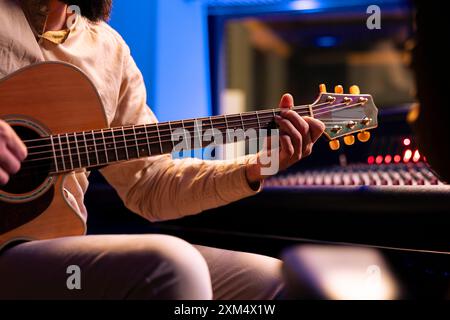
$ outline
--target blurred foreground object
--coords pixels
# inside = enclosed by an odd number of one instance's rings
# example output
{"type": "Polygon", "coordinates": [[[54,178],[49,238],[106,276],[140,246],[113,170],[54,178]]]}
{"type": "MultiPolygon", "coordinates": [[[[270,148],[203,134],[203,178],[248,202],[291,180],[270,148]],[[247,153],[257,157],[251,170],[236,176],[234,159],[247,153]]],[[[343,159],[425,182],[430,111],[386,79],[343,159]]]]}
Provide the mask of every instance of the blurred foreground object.
{"type": "Polygon", "coordinates": [[[390,300],[400,298],[400,290],[396,281],[383,257],[377,250],[365,248],[307,245],[294,248],[286,252],[283,257],[284,265],[284,273],[287,285],[286,294],[288,299],[322,299],[345,300],[390,300]]]}
{"type": "Polygon", "coordinates": [[[436,33],[441,33],[440,38],[444,39],[448,38],[448,20],[446,12],[435,5],[421,1],[415,1],[417,10],[416,23],[417,30],[416,35],[416,44],[413,57],[413,69],[416,75],[417,95],[420,102],[420,111],[416,120],[413,124],[419,141],[419,146],[434,170],[446,181],[450,181],[450,147],[449,143],[450,137],[449,125],[450,117],[450,101],[447,96],[448,82],[444,80],[448,75],[448,57],[440,41],[436,41],[436,33]]]}

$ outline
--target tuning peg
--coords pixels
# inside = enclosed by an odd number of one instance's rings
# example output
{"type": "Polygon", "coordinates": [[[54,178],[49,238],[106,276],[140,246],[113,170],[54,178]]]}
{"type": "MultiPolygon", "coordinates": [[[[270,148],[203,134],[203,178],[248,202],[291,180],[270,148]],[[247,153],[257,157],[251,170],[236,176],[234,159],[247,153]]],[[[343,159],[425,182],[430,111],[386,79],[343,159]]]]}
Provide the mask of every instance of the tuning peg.
{"type": "Polygon", "coordinates": [[[420,115],[420,105],[417,103],[413,105],[409,112],[407,116],[407,122],[410,124],[414,124],[418,119],[420,115]]]}
{"type": "Polygon", "coordinates": [[[363,132],[359,132],[357,136],[359,141],[364,143],[369,141],[371,137],[371,136],[370,132],[366,131],[361,131],[363,132]]]}
{"type": "Polygon", "coordinates": [[[355,144],[355,139],[354,135],[347,135],[349,136],[345,136],[343,140],[344,140],[344,142],[347,146],[351,146],[355,144]]]}
{"type": "Polygon", "coordinates": [[[338,140],[333,140],[329,142],[330,149],[334,151],[336,151],[340,149],[340,141],[338,140]]]}
{"type": "Polygon", "coordinates": [[[360,95],[361,91],[360,93],[360,89],[359,86],[354,85],[350,87],[350,94],[356,95],[360,95]]]}
{"type": "Polygon", "coordinates": [[[335,93],[338,94],[344,94],[344,91],[343,86],[339,85],[335,87],[335,93]]]}
{"type": "Polygon", "coordinates": [[[319,89],[321,94],[322,93],[327,93],[327,89],[325,84],[320,84],[319,89]]]}

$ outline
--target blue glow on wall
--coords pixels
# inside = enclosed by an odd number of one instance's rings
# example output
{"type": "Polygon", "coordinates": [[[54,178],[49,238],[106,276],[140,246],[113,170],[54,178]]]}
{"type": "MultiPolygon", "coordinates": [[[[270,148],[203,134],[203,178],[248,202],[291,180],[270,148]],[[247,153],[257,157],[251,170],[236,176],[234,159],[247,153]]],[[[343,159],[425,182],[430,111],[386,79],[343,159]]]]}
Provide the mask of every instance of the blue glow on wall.
{"type": "Polygon", "coordinates": [[[156,103],[158,107],[158,114],[162,120],[168,120],[210,115],[210,97],[207,19],[206,10],[201,1],[171,0],[159,0],[157,22],[158,32],[156,66],[157,86],[161,86],[156,97],[156,103]]]}
{"type": "Polygon", "coordinates": [[[155,76],[155,60],[156,30],[155,26],[156,14],[156,1],[140,0],[134,0],[130,5],[130,1],[122,0],[113,0],[113,10],[110,25],[120,33],[131,49],[131,53],[137,64],[143,74],[147,89],[148,99],[148,103],[156,112],[155,99],[155,88],[154,84],[155,76]]]}
{"type": "Polygon", "coordinates": [[[334,36],[323,36],[316,38],[315,43],[318,47],[327,48],[329,48],[337,46],[339,41],[337,40],[339,39],[334,36]]]}
{"type": "Polygon", "coordinates": [[[112,18],[110,23],[124,38],[130,47],[133,55],[144,76],[146,82],[148,95],[148,103],[161,121],[207,116],[211,114],[207,22],[206,10],[201,1],[191,0],[133,0],[132,2],[124,0],[115,0],[112,18]]]}

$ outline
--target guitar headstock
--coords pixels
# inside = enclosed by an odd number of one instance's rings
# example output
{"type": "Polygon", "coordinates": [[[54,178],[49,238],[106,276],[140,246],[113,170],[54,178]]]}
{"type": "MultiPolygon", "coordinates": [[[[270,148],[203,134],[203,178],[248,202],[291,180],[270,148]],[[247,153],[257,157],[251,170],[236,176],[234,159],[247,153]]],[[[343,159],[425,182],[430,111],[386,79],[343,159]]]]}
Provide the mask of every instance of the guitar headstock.
{"type": "Polygon", "coordinates": [[[326,126],[324,136],[330,140],[330,148],[337,151],[340,147],[339,138],[343,138],[346,145],[353,145],[356,140],[354,135],[357,134],[358,140],[362,142],[367,142],[370,138],[370,131],[378,126],[378,110],[375,105],[372,96],[367,94],[361,94],[358,86],[351,86],[349,94],[344,94],[343,86],[336,86],[335,93],[327,93],[325,85],[320,85],[320,95],[316,101],[311,107],[314,118],[322,121],[326,126]]]}

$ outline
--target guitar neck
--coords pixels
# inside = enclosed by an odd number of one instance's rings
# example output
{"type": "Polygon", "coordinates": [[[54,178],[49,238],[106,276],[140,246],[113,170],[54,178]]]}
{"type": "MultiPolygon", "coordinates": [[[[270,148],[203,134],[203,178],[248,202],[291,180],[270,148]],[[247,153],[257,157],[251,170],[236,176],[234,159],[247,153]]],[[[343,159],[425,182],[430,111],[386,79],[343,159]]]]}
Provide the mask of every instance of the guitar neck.
{"type": "MultiPolygon", "coordinates": [[[[75,170],[96,168],[120,162],[181,151],[204,148],[214,143],[214,145],[258,138],[262,133],[261,129],[270,129],[274,127],[274,117],[280,113],[280,109],[275,109],[230,115],[219,116],[153,124],[119,127],[88,131],[52,135],[33,140],[24,141],[29,151],[28,156],[24,164],[31,169],[41,169],[54,174],[70,172],[75,170]]],[[[324,136],[330,140],[330,147],[336,151],[337,139],[358,133],[358,139],[363,142],[367,141],[370,136],[366,131],[376,128],[378,124],[377,119],[378,111],[370,95],[362,95],[358,93],[346,95],[342,94],[321,93],[318,98],[313,104],[294,107],[293,110],[301,116],[310,116],[322,121],[325,125],[324,136]]],[[[350,144],[354,143],[354,137],[350,137],[346,143],[350,144]]]]}
{"type": "MultiPolygon", "coordinates": [[[[164,154],[172,153],[176,148],[186,150],[203,148],[208,146],[213,141],[233,142],[245,139],[244,135],[235,133],[240,129],[242,133],[252,128],[258,137],[261,129],[270,128],[275,116],[280,113],[280,109],[268,110],[231,115],[219,116],[153,124],[118,127],[105,129],[53,135],[47,138],[28,142],[27,146],[41,151],[33,154],[34,159],[28,159],[35,161],[49,161],[53,173],[62,173],[80,169],[100,167],[115,163],[164,154]]],[[[302,106],[295,109],[301,116],[312,116],[311,111],[302,106]]]]}

